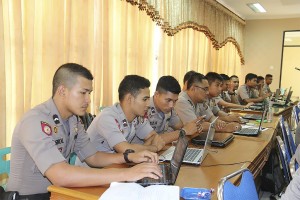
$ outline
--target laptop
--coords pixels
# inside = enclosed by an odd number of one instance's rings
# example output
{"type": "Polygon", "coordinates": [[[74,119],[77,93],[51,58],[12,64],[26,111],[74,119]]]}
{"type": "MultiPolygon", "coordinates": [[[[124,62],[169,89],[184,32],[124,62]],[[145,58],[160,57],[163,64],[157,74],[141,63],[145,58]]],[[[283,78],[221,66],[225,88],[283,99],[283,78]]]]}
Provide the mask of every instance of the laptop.
{"type": "Polygon", "coordinates": [[[174,185],[178,175],[182,162],[188,146],[188,140],[185,136],[185,135],[184,131],[180,131],[179,137],[176,146],[174,150],[174,153],[170,162],[168,163],[163,163],[159,165],[162,171],[163,176],[159,179],[155,179],[146,177],[135,182],[143,186],[156,185],[174,185]]]}
{"type": "MultiPolygon", "coordinates": [[[[205,143],[203,149],[195,148],[187,148],[187,150],[185,154],[183,159],[183,163],[189,164],[200,165],[207,155],[210,148],[211,148],[211,144],[213,140],[215,132],[215,128],[214,126],[216,121],[218,117],[216,117],[212,123],[211,121],[209,128],[205,143]]],[[[170,160],[174,152],[174,146],[173,146],[168,149],[162,154],[160,155],[159,159],[162,160],[166,160],[166,161],[170,160]]]]}
{"type": "Polygon", "coordinates": [[[262,119],[262,115],[260,114],[244,114],[246,115],[242,116],[242,118],[250,120],[261,120],[262,119]]]}
{"type": "MultiPolygon", "coordinates": [[[[248,136],[258,136],[261,132],[261,127],[263,120],[260,120],[260,123],[258,128],[255,127],[251,128],[242,128],[241,130],[233,132],[233,134],[237,135],[248,136]]],[[[266,109],[265,109],[262,115],[261,119],[265,119],[267,111],[266,109]]]]}
{"type": "Polygon", "coordinates": [[[287,106],[290,101],[293,91],[289,91],[287,97],[285,101],[283,101],[273,102],[273,106],[276,107],[282,107],[287,106]]]}
{"type": "MultiPolygon", "coordinates": [[[[224,148],[225,147],[233,141],[234,137],[232,133],[215,133],[211,146],[224,148]]],[[[201,134],[195,137],[191,140],[193,144],[198,145],[204,145],[207,137],[207,133],[201,133],[201,134]]]]}
{"type": "Polygon", "coordinates": [[[280,96],[280,89],[276,89],[275,96],[274,95],[274,100],[275,102],[278,101],[278,100],[280,96]]]}

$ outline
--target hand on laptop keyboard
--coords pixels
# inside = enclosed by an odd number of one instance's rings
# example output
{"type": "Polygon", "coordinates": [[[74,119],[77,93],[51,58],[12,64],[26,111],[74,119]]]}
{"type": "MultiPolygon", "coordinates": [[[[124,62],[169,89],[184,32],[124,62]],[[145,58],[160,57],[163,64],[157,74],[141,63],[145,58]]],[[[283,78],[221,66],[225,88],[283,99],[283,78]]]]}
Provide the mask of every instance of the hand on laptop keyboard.
{"type": "Polygon", "coordinates": [[[123,170],[125,175],[124,181],[136,181],[141,179],[145,177],[147,177],[155,179],[158,179],[163,176],[162,175],[161,168],[155,163],[143,163],[132,166],[134,167],[123,169],[125,168],[119,169],[116,170],[123,170]]]}

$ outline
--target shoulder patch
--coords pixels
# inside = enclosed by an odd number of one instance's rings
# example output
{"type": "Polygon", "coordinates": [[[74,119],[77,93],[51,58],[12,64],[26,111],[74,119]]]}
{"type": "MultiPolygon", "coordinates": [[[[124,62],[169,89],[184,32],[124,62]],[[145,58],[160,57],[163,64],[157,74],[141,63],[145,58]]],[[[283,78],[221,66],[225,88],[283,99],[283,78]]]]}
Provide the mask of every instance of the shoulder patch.
{"type": "Polygon", "coordinates": [[[52,135],[52,129],[50,125],[46,122],[41,121],[41,128],[44,133],[49,136],[52,135]]]}

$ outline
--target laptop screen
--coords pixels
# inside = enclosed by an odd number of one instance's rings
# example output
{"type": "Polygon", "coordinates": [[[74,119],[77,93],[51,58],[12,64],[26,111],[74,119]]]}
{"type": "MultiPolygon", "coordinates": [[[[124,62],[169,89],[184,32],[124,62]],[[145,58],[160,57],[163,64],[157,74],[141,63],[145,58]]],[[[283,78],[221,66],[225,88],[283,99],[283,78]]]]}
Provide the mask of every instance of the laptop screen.
{"type": "Polygon", "coordinates": [[[203,156],[200,158],[203,160],[208,152],[209,148],[211,148],[211,146],[215,133],[215,122],[217,121],[218,117],[216,117],[210,124],[207,136],[204,147],[203,148],[203,156]]]}
{"type": "Polygon", "coordinates": [[[170,162],[171,166],[172,179],[172,183],[175,183],[180,168],[186,151],[188,145],[188,141],[183,131],[180,131],[180,133],[172,158],[170,162]]]}

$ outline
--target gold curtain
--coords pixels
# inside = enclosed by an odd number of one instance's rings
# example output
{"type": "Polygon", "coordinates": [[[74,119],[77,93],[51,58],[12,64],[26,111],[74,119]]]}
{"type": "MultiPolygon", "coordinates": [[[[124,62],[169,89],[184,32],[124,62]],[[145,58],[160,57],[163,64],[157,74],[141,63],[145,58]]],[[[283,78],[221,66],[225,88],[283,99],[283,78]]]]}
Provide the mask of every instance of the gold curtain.
{"type": "Polygon", "coordinates": [[[91,113],[97,114],[99,106],[109,106],[118,100],[118,84],[126,74],[138,74],[148,78],[151,82],[151,93],[155,87],[158,78],[163,75],[174,75],[181,83],[184,75],[187,71],[193,69],[205,74],[208,70],[231,74],[235,73],[239,75],[238,71],[241,65],[238,52],[235,45],[228,42],[221,50],[216,50],[213,46],[213,42],[203,33],[190,28],[184,29],[170,38],[144,11],[140,11],[137,6],[133,6],[125,1],[113,0],[109,1],[101,0],[42,0],[28,0],[24,1],[14,0],[1,0],[0,5],[0,36],[1,40],[0,47],[0,77],[1,81],[0,100],[0,147],[11,146],[11,138],[15,125],[26,111],[48,99],[52,94],[52,77],[57,68],[62,64],[68,62],[75,62],[83,65],[90,69],[94,76],[94,88],[90,109],[91,113]]]}
{"type": "Polygon", "coordinates": [[[245,21],[219,3],[215,0],[125,0],[134,5],[138,5],[139,9],[145,11],[167,34],[172,36],[177,33],[182,29],[191,28],[195,30],[203,32],[212,41],[212,45],[217,49],[219,49],[229,42],[233,43],[237,49],[240,56],[241,63],[244,64],[244,57],[243,53],[244,49],[243,37],[245,24],[245,21]]]}

